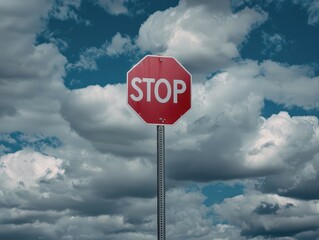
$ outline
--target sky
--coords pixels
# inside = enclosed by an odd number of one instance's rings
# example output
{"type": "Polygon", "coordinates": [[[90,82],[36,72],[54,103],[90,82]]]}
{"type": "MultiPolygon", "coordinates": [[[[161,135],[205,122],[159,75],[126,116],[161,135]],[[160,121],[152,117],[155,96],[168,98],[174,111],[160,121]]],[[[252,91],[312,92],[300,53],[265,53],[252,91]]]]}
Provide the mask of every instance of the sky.
{"type": "Polygon", "coordinates": [[[192,75],[192,108],[175,126],[166,126],[167,240],[312,240],[319,239],[319,59],[319,0],[166,0],[160,1],[126,0],[0,0],[0,239],[95,240],[156,240],[156,127],[146,125],[126,104],[126,73],[147,54],[174,56],[192,75]]]}

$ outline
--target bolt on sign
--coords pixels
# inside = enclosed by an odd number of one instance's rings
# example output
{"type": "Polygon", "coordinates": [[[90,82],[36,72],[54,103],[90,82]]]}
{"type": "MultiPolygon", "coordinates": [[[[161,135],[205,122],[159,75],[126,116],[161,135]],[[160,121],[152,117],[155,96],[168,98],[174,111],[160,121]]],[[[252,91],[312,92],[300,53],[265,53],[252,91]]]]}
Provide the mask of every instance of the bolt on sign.
{"type": "Polygon", "coordinates": [[[191,75],[174,57],[147,55],[127,72],[127,90],[128,104],[147,124],[160,125],[174,125],[191,107],[191,75]]]}

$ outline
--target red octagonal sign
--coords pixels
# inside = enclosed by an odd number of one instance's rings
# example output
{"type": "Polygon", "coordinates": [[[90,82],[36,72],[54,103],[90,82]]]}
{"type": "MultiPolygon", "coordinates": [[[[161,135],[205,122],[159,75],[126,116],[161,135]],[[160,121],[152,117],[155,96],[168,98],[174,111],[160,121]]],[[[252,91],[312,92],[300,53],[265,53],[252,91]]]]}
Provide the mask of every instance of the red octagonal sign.
{"type": "Polygon", "coordinates": [[[177,122],[191,107],[191,75],[174,57],[160,56],[155,56],[147,55],[131,69],[127,74],[127,90],[128,104],[147,124],[166,125],[171,125],[177,122]]]}

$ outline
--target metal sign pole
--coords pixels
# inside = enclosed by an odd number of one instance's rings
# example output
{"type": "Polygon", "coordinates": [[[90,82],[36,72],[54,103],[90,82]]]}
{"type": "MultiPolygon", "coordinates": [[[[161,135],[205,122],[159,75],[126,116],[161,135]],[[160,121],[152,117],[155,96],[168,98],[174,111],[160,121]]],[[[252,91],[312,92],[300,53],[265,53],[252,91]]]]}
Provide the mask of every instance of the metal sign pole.
{"type": "Polygon", "coordinates": [[[158,125],[157,128],[157,230],[158,240],[164,240],[166,239],[166,235],[165,231],[166,229],[165,218],[165,129],[163,125],[158,125]]]}

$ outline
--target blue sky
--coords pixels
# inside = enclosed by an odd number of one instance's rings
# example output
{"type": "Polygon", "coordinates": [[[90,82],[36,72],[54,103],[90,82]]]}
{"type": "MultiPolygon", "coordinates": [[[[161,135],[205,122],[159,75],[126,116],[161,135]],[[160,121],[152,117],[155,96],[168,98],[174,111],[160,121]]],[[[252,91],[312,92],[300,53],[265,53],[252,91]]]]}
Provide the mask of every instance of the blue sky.
{"type": "Polygon", "coordinates": [[[319,0],[266,0],[200,0],[152,1],[130,0],[0,0],[0,239],[68,239],[156,240],[156,128],[143,123],[126,104],[126,72],[147,54],[172,56],[179,60],[193,76],[192,110],[175,125],[166,127],[167,238],[174,240],[265,240],[311,240],[319,238],[318,182],[319,178],[319,67],[318,62],[319,0]]]}

